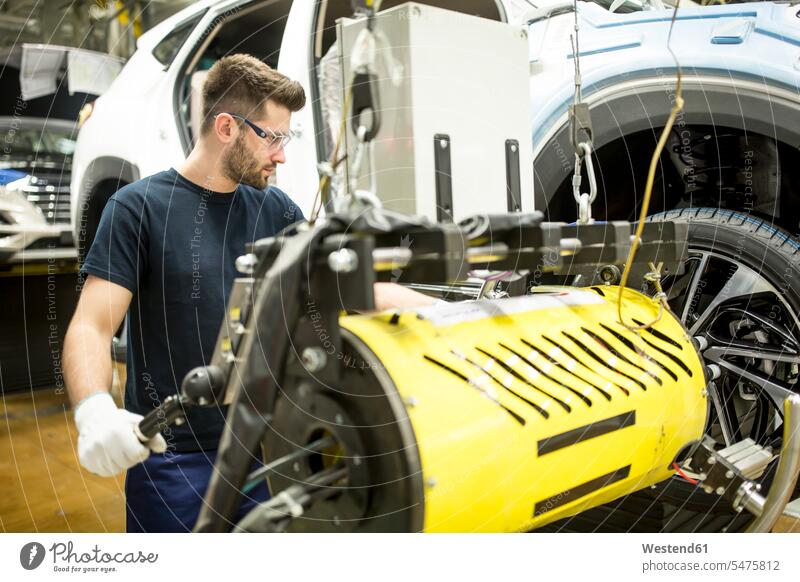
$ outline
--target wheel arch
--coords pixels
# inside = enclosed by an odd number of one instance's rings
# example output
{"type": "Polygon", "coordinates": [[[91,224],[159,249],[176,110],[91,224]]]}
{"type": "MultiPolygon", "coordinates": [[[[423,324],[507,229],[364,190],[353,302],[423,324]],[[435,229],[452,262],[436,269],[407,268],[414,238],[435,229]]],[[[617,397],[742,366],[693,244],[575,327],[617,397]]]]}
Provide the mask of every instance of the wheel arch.
{"type": "MultiPolygon", "coordinates": [[[[781,121],[800,117],[800,100],[796,92],[752,78],[709,74],[683,76],[684,111],[676,120],[676,128],[698,125],[713,125],[765,136],[796,150],[800,145],[800,129],[781,121]]],[[[673,100],[676,77],[672,75],[653,76],[653,74],[604,87],[584,96],[584,100],[589,104],[592,115],[594,150],[598,151],[615,141],[635,133],[644,131],[659,132],[666,120],[673,100]]],[[[564,112],[547,127],[535,131],[534,156],[535,208],[547,211],[552,209],[555,219],[563,219],[558,210],[560,202],[553,199],[566,182],[570,181],[574,165],[574,155],[569,136],[569,127],[565,105],[564,112]]]]}

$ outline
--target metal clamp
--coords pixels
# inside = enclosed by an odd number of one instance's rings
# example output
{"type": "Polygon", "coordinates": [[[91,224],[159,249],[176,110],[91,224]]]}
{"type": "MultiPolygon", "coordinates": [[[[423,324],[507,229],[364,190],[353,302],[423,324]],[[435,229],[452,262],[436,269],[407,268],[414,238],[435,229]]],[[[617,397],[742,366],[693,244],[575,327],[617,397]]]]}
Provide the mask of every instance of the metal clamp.
{"type": "Polygon", "coordinates": [[[597,196],[597,185],[591,153],[592,153],[591,145],[587,142],[582,142],[577,146],[581,153],[576,153],[575,158],[575,169],[572,180],[573,192],[573,196],[578,206],[578,223],[583,224],[587,224],[592,222],[591,206],[597,196]],[[589,193],[581,193],[580,188],[582,181],[582,167],[584,160],[586,164],[586,170],[589,183],[589,193]]]}

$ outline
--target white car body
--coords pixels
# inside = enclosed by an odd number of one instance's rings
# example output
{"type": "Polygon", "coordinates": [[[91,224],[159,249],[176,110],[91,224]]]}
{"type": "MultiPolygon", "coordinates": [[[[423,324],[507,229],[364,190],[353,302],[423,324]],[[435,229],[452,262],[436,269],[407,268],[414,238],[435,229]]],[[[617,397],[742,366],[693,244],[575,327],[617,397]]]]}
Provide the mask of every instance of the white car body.
{"type": "MultiPolygon", "coordinates": [[[[255,0],[201,0],[159,24],[140,38],[137,50],[107,92],[96,101],[90,116],[81,128],[73,161],[72,182],[72,222],[77,246],[85,245],[87,213],[95,185],[101,180],[116,179],[126,183],[178,165],[186,156],[187,150],[181,140],[174,101],[175,86],[185,63],[203,37],[213,26],[239,11],[264,2],[255,0]],[[153,49],[171,32],[204,11],[202,18],[198,21],[169,66],[165,68],[153,55],[153,49]],[[97,178],[92,167],[105,164],[97,160],[111,161],[112,169],[97,178]]],[[[286,22],[278,60],[278,70],[302,84],[308,97],[306,107],[293,115],[292,128],[298,135],[286,148],[287,163],[277,168],[276,185],[289,194],[306,214],[310,211],[318,184],[318,153],[315,137],[321,130],[315,123],[311,70],[311,42],[301,42],[313,36],[317,2],[310,0],[293,0],[286,22]]],[[[521,22],[520,18],[536,6],[549,5],[553,0],[530,2],[526,0],[497,0],[498,11],[510,22],[521,22]]]]}

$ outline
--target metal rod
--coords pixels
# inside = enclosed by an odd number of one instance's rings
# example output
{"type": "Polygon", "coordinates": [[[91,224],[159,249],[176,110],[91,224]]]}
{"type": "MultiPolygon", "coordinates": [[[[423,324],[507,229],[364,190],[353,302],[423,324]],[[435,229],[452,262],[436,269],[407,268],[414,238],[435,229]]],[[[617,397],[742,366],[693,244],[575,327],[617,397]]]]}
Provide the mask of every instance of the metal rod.
{"type": "Polygon", "coordinates": [[[233,533],[240,533],[258,531],[280,531],[276,524],[283,524],[300,515],[313,504],[321,494],[319,492],[327,486],[347,476],[347,468],[342,466],[335,466],[310,476],[306,482],[292,485],[250,511],[233,529],[233,533]]]}
{"type": "Polygon", "coordinates": [[[295,461],[310,455],[327,446],[334,444],[335,440],[331,437],[327,437],[313,442],[306,447],[288,454],[275,460],[268,464],[263,466],[249,474],[243,487],[241,492],[245,493],[252,489],[259,481],[285,464],[295,461]]]}
{"type": "Polygon", "coordinates": [[[784,419],[783,442],[777,470],[761,512],[746,530],[750,533],[770,532],[791,498],[800,470],[800,396],[793,394],[784,399],[784,419]]]}

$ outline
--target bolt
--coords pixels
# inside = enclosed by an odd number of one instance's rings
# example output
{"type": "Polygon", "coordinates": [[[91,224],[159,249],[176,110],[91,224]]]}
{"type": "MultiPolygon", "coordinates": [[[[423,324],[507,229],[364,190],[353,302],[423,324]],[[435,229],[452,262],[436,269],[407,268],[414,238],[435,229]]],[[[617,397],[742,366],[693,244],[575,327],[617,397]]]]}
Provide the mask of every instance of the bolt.
{"type": "Polygon", "coordinates": [[[432,477],[429,477],[426,481],[426,486],[431,489],[435,487],[437,483],[436,479],[432,477]]]}
{"type": "Polygon", "coordinates": [[[202,396],[198,398],[198,405],[202,406],[206,406],[208,403],[208,399],[202,396]]]}
{"type": "Polygon", "coordinates": [[[404,399],[404,401],[405,405],[409,408],[414,408],[418,404],[418,400],[414,397],[413,396],[409,396],[404,399]]]}
{"type": "Polygon", "coordinates": [[[721,486],[720,486],[716,489],[716,493],[721,496],[722,495],[724,494],[725,490],[725,488],[721,486]]]}
{"type": "Polygon", "coordinates": [[[354,456],[352,459],[354,465],[356,466],[360,466],[362,462],[361,458],[358,456],[354,456]]]}
{"type": "Polygon", "coordinates": [[[710,457],[707,462],[710,465],[712,465],[716,463],[716,458],[712,457],[710,457]]]}
{"type": "Polygon", "coordinates": [[[698,476],[699,480],[703,481],[704,480],[707,478],[707,474],[705,473],[700,473],[698,476]]]}
{"type": "Polygon", "coordinates": [[[718,365],[714,364],[710,364],[706,366],[706,368],[709,377],[711,381],[718,379],[721,375],[721,369],[718,365]]]}
{"type": "Polygon", "coordinates": [[[512,152],[516,152],[518,148],[517,148],[516,144],[511,144],[510,149],[512,152]]]}
{"type": "Polygon", "coordinates": [[[237,257],[235,261],[235,267],[239,273],[247,275],[252,275],[258,262],[257,255],[250,253],[237,257]]]}
{"type": "Polygon", "coordinates": [[[602,281],[607,284],[612,284],[619,281],[621,276],[620,270],[614,265],[606,265],[601,268],[599,274],[602,281]]]}
{"type": "Polygon", "coordinates": [[[449,144],[447,139],[441,139],[439,142],[440,147],[441,149],[445,149],[447,148],[449,144]]]}
{"type": "Polygon", "coordinates": [[[341,521],[338,515],[334,515],[333,517],[333,521],[335,526],[339,526],[341,525],[341,521]]]}
{"type": "Polygon", "coordinates": [[[179,417],[175,419],[174,424],[177,426],[184,424],[185,420],[184,418],[180,417],[179,417]]]}
{"type": "Polygon", "coordinates": [[[728,470],[725,475],[725,476],[727,479],[731,479],[734,477],[734,473],[732,471],[728,470]]]}
{"type": "Polygon", "coordinates": [[[342,415],[337,413],[334,419],[336,424],[341,425],[342,425],[344,420],[342,415]]]}
{"type": "Polygon", "coordinates": [[[295,462],[293,465],[293,468],[294,472],[299,473],[300,471],[300,466],[299,462],[295,462]]]}
{"type": "Polygon", "coordinates": [[[341,248],[341,249],[331,252],[328,257],[328,266],[333,272],[340,273],[350,273],[354,271],[358,268],[358,256],[356,252],[351,249],[341,248]]]}
{"type": "Polygon", "coordinates": [[[301,358],[306,370],[312,373],[316,372],[325,367],[327,359],[325,352],[320,347],[308,347],[303,350],[301,358]]]}

